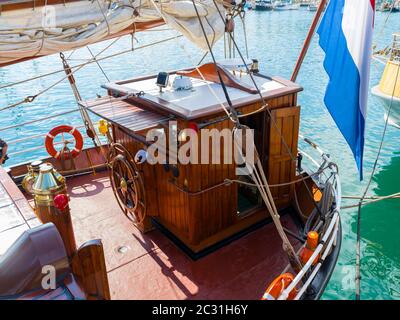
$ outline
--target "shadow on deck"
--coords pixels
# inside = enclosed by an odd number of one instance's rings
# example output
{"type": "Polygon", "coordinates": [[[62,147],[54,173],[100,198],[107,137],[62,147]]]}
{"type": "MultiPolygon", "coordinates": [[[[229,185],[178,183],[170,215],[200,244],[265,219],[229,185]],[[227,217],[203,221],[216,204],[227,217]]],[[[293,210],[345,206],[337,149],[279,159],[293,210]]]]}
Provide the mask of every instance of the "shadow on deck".
{"type": "MultiPolygon", "coordinates": [[[[90,239],[102,239],[104,247],[112,299],[260,299],[269,283],[282,272],[288,262],[282,249],[280,239],[273,224],[268,224],[210,254],[196,261],[192,260],[164,235],[158,229],[142,235],[121,212],[115,199],[111,188],[107,172],[94,174],[67,179],[68,189],[71,199],[71,210],[74,228],[78,245],[90,239]]],[[[287,214],[281,218],[283,225],[291,229],[296,228],[287,214]]]]}

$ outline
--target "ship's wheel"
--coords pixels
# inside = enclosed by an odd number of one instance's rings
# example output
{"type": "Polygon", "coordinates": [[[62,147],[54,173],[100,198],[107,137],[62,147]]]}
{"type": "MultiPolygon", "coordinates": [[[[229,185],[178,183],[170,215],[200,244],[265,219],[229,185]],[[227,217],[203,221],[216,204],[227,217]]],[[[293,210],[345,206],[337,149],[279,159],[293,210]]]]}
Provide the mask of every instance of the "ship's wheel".
{"type": "Polygon", "coordinates": [[[128,219],[129,219],[137,225],[142,224],[146,216],[145,194],[143,181],[139,171],[130,152],[123,146],[120,144],[116,143],[111,145],[108,158],[108,163],[110,168],[109,173],[112,188],[115,196],[120,207],[128,219]]]}

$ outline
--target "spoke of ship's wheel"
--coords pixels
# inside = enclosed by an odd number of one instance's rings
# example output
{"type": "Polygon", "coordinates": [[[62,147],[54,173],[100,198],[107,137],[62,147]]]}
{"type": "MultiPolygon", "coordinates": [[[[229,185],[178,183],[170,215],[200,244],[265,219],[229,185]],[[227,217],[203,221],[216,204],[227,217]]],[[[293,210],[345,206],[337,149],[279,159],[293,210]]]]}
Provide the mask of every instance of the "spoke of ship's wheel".
{"type": "Polygon", "coordinates": [[[135,201],[134,201],[131,193],[129,191],[127,194],[127,199],[130,199],[131,203],[130,207],[131,209],[135,207],[135,201]]]}
{"type": "Polygon", "coordinates": [[[118,180],[121,180],[121,175],[118,173],[120,172],[114,171],[114,175],[115,175],[117,179],[118,177],[118,180]]]}

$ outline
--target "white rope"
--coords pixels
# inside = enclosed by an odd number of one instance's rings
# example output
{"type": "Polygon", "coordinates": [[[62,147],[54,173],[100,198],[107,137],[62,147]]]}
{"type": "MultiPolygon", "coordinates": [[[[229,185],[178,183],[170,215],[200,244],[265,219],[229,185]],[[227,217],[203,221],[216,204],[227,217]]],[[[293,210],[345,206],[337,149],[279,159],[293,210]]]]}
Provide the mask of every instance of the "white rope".
{"type": "MultiPolygon", "coordinates": [[[[64,72],[64,69],[59,69],[54,71],[37,76],[30,78],[25,79],[17,82],[10,83],[0,86],[0,89],[2,89],[10,87],[28,82],[46,77],[59,73],[64,72]]],[[[162,43],[173,40],[183,37],[182,35],[178,35],[173,37],[167,38],[141,46],[135,48],[134,51],[145,48],[162,43]]],[[[129,49],[106,56],[105,57],[97,58],[97,62],[112,58],[121,55],[132,52],[132,49],[129,49]]],[[[94,63],[97,63],[92,59],[78,59],[81,60],[85,60],[85,63],[78,64],[74,66],[71,66],[71,69],[75,69],[84,66],[94,63]]],[[[117,41],[122,37],[118,37],[115,41],[117,41]]]]}
{"type": "MultiPolygon", "coordinates": [[[[10,105],[6,107],[0,108],[0,112],[4,110],[10,109],[22,104],[29,102],[33,102],[34,99],[41,95],[45,93],[65,80],[68,79],[69,75],[66,75],[48,87],[43,90],[40,91],[36,94],[32,96],[29,96],[25,98],[19,102],[10,105]]],[[[98,53],[95,57],[89,60],[90,61],[94,62],[96,57],[102,53],[110,47],[121,38],[118,38],[115,40],[105,48],[98,53]]],[[[72,75],[81,69],[89,63],[85,63],[80,66],[75,69],[77,70],[71,70],[71,75],[72,75]]]]}

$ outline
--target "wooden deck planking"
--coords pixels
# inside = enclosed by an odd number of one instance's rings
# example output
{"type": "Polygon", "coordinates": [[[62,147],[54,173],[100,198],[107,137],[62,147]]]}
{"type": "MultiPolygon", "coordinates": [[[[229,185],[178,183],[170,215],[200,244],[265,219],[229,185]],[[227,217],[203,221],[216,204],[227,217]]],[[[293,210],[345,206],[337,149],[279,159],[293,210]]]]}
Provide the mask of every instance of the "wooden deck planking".
{"type": "Polygon", "coordinates": [[[88,110],[106,120],[130,130],[133,132],[141,131],[147,129],[153,128],[164,122],[169,120],[169,117],[154,113],[150,111],[144,110],[124,101],[113,101],[114,98],[109,96],[82,102],[81,105],[85,106],[88,110]]]}

